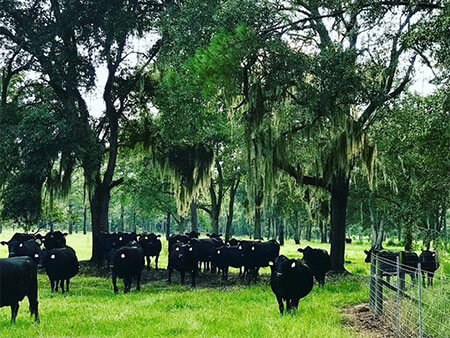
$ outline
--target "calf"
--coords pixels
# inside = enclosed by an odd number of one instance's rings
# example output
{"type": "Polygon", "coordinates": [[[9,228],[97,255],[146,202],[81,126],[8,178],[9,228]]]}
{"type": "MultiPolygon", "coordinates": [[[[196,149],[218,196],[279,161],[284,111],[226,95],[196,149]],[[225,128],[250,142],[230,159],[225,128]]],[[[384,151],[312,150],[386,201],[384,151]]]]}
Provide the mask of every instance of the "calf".
{"type": "Polygon", "coordinates": [[[14,249],[9,253],[9,257],[14,257],[27,256],[31,258],[35,263],[37,266],[40,262],[41,256],[41,249],[39,245],[33,238],[22,243],[18,243],[14,249]]]}
{"type": "Polygon", "coordinates": [[[59,283],[63,294],[65,291],[69,292],[70,279],[76,275],[79,271],[79,263],[74,249],[67,247],[61,248],[56,248],[49,250],[47,250],[43,256],[43,265],[49,278],[52,292],[54,291],[58,292],[58,283],[59,283]],[[66,281],[66,291],[64,288],[64,281],[66,281]]]}
{"type": "Polygon", "coordinates": [[[112,258],[113,267],[112,268],[112,281],[114,289],[114,293],[118,293],[117,282],[117,277],[122,278],[124,283],[124,292],[126,293],[130,291],[133,278],[136,278],[136,290],[140,291],[141,274],[144,267],[144,253],[140,245],[135,242],[132,242],[113,251],[112,258]]]}
{"type": "Polygon", "coordinates": [[[156,270],[158,270],[158,261],[162,246],[161,242],[159,238],[160,236],[153,233],[149,234],[143,234],[139,236],[138,244],[142,247],[144,256],[145,256],[147,263],[147,268],[150,269],[150,265],[151,261],[150,257],[154,257],[156,256],[155,260],[156,270]]]}
{"type": "Polygon", "coordinates": [[[197,251],[193,246],[189,244],[185,244],[178,242],[173,245],[171,250],[169,254],[168,277],[168,283],[172,282],[172,276],[173,270],[180,272],[181,285],[185,283],[185,272],[191,272],[191,278],[192,286],[195,287],[195,278],[196,272],[198,268],[198,262],[197,251]]]}
{"type": "Polygon", "coordinates": [[[284,310],[284,300],[286,303],[286,310],[297,309],[299,301],[310,293],[313,287],[313,274],[309,267],[305,265],[300,261],[296,259],[289,259],[282,255],[270,262],[271,272],[271,278],[270,282],[271,288],[277,299],[280,313],[283,314],[284,310]]]}
{"type": "Polygon", "coordinates": [[[325,278],[326,274],[330,269],[331,262],[330,257],[327,251],[323,249],[313,248],[308,246],[304,249],[299,248],[297,251],[303,253],[303,260],[307,266],[311,269],[316,280],[320,286],[323,286],[325,282],[325,278]]]}
{"type": "Polygon", "coordinates": [[[421,255],[420,253],[419,259],[421,266],[422,275],[423,281],[423,285],[426,286],[425,279],[425,275],[427,275],[428,285],[428,286],[432,286],[433,284],[434,275],[435,271],[439,268],[439,263],[437,260],[436,253],[432,251],[428,250],[422,250],[421,255]]]}
{"type": "Polygon", "coordinates": [[[0,307],[7,306],[11,306],[11,322],[15,322],[19,307],[19,302],[22,301],[25,296],[27,296],[29,303],[29,308],[31,315],[34,315],[35,321],[39,323],[38,306],[38,295],[37,272],[36,264],[28,257],[12,257],[14,258],[0,259],[0,307]]]}
{"type": "Polygon", "coordinates": [[[60,231],[53,231],[49,232],[44,236],[39,235],[39,237],[42,241],[44,245],[45,249],[49,250],[57,248],[62,248],[66,246],[66,239],[65,237],[69,234],[67,233],[63,233],[60,231]]]}
{"type": "Polygon", "coordinates": [[[241,269],[244,264],[244,257],[243,250],[242,246],[223,246],[218,248],[217,248],[213,256],[213,262],[216,267],[222,271],[222,279],[225,280],[228,278],[228,271],[229,267],[240,268],[240,276],[241,274],[241,269]]]}

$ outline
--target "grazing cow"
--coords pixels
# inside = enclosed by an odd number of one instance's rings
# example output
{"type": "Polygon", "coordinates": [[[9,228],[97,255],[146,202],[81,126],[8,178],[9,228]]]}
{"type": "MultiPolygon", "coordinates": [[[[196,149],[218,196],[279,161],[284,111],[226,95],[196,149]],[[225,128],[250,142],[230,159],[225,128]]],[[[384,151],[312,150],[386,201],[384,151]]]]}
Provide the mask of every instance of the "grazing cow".
{"type": "Polygon", "coordinates": [[[171,250],[171,249],[174,244],[180,242],[185,244],[189,242],[190,238],[190,237],[184,234],[173,234],[169,237],[168,244],[168,250],[170,254],[171,250]]]}
{"type": "Polygon", "coordinates": [[[352,242],[352,238],[345,238],[345,242],[348,244],[351,244],[352,242]]]}
{"type": "Polygon", "coordinates": [[[272,261],[279,255],[280,247],[279,243],[275,240],[270,240],[265,242],[245,241],[240,241],[238,245],[243,247],[244,260],[244,264],[245,268],[244,274],[245,276],[246,272],[250,283],[252,279],[256,282],[258,274],[259,268],[269,266],[269,261],[272,261]]]}
{"type": "Polygon", "coordinates": [[[14,257],[27,256],[31,258],[35,263],[37,266],[40,262],[41,258],[41,249],[39,245],[34,239],[31,239],[21,243],[17,243],[16,247],[9,253],[9,257],[14,257]]]}
{"type": "Polygon", "coordinates": [[[437,260],[436,253],[432,251],[428,250],[422,250],[421,255],[420,253],[419,259],[421,266],[422,275],[423,281],[423,285],[426,286],[425,279],[425,275],[427,275],[428,282],[428,286],[432,286],[433,284],[434,275],[435,271],[439,268],[439,263],[437,260]]]}
{"type": "Polygon", "coordinates": [[[126,293],[130,291],[133,278],[136,280],[136,290],[140,291],[141,274],[145,264],[144,259],[144,253],[140,245],[135,242],[131,242],[126,245],[119,248],[113,251],[112,258],[113,267],[112,268],[112,281],[114,289],[114,293],[118,293],[117,282],[117,277],[122,278],[124,283],[124,292],[126,293]]]}
{"type": "Polygon", "coordinates": [[[18,248],[18,245],[25,242],[29,240],[35,240],[35,236],[31,234],[25,233],[15,233],[9,241],[1,241],[0,244],[9,246],[8,247],[9,257],[13,257],[17,256],[14,251],[18,248]]]}
{"type": "Polygon", "coordinates": [[[0,307],[7,306],[11,306],[11,322],[15,322],[19,307],[19,302],[22,301],[25,296],[27,296],[29,303],[29,308],[31,315],[34,315],[35,321],[39,323],[38,306],[38,294],[37,271],[36,264],[28,257],[14,257],[12,258],[0,259],[0,307]]]}
{"type": "Polygon", "coordinates": [[[52,292],[54,291],[58,292],[58,283],[59,283],[63,294],[65,291],[69,292],[70,279],[76,275],[79,271],[79,263],[74,249],[67,246],[66,247],[47,250],[43,256],[43,265],[49,278],[52,292]],[[66,281],[66,291],[64,288],[64,281],[66,281]]]}
{"type": "Polygon", "coordinates": [[[270,262],[271,272],[271,280],[270,282],[271,288],[277,298],[280,313],[283,314],[284,310],[284,300],[286,303],[286,310],[297,309],[299,301],[310,293],[313,287],[313,274],[309,267],[303,264],[300,260],[294,259],[289,259],[285,256],[281,255],[272,262],[270,262]]]}
{"type": "Polygon", "coordinates": [[[313,248],[308,246],[304,249],[299,248],[297,251],[303,253],[303,260],[307,266],[311,269],[316,280],[320,286],[323,286],[325,282],[325,278],[326,274],[330,269],[331,262],[330,257],[327,251],[323,249],[313,248]]]}
{"type": "Polygon", "coordinates": [[[241,274],[241,269],[244,264],[244,257],[243,250],[242,246],[223,246],[216,249],[213,256],[213,263],[216,267],[222,271],[222,279],[225,280],[228,278],[228,271],[229,267],[240,268],[240,276],[241,274]]]}
{"type": "Polygon", "coordinates": [[[168,278],[168,283],[172,283],[172,276],[173,270],[180,272],[181,285],[185,283],[185,272],[191,272],[191,278],[192,286],[195,287],[195,278],[196,272],[198,268],[198,261],[196,249],[190,244],[185,244],[178,242],[173,245],[169,255],[168,278]]]}
{"type": "Polygon", "coordinates": [[[187,232],[184,234],[190,238],[188,239],[199,238],[200,234],[199,232],[193,231],[189,231],[191,232],[187,232]]]}
{"type": "Polygon", "coordinates": [[[67,233],[62,233],[62,232],[58,230],[59,231],[54,231],[48,232],[45,236],[37,235],[42,241],[44,245],[45,249],[50,250],[57,248],[62,248],[66,246],[66,239],[65,237],[69,234],[67,233]]]}
{"type": "Polygon", "coordinates": [[[150,269],[151,258],[156,256],[155,260],[156,270],[158,270],[158,261],[162,246],[161,242],[159,238],[160,236],[153,233],[149,234],[143,234],[139,236],[138,242],[142,249],[147,262],[147,268],[150,269]]]}
{"type": "Polygon", "coordinates": [[[370,264],[371,260],[372,253],[376,254],[380,258],[379,263],[379,268],[381,271],[382,276],[386,276],[389,283],[390,279],[390,276],[396,275],[397,271],[397,257],[399,257],[401,263],[400,268],[401,274],[405,273],[410,275],[412,282],[415,278],[415,273],[419,259],[416,253],[412,252],[393,252],[380,250],[373,248],[369,250],[364,250],[366,257],[365,262],[370,264]]]}

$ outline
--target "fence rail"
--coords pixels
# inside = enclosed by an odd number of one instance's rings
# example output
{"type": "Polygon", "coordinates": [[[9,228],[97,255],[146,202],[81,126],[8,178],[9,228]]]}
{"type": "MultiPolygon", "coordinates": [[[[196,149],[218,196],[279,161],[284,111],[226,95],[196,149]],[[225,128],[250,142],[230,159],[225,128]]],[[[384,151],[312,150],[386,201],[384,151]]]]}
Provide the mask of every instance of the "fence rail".
{"type": "Polygon", "coordinates": [[[440,276],[435,278],[432,286],[426,284],[428,280],[423,273],[420,262],[416,268],[401,263],[398,256],[395,262],[375,254],[371,256],[369,305],[370,309],[388,325],[398,337],[450,337],[450,285],[448,276],[440,276]]]}

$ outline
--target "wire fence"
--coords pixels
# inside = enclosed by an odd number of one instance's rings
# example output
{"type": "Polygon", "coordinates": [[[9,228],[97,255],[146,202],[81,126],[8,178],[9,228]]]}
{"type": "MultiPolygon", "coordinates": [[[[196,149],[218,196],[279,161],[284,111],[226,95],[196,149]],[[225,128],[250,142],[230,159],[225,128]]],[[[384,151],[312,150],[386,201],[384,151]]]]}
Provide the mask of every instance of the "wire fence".
{"type": "Polygon", "coordinates": [[[402,264],[402,254],[395,256],[385,257],[373,254],[371,259],[369,307],[388,326],[389,326],[398,337],[450,337],[450,288],[449,277],[441,274],[437,275],[430,279],[419,263],[414,264],[408,263],[402,264]]]}

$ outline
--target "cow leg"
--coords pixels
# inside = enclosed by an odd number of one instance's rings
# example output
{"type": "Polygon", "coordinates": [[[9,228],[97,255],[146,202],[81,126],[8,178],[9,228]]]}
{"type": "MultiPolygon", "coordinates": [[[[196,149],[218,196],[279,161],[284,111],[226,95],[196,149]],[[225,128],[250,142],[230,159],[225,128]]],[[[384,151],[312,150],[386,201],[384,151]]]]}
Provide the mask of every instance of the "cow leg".
{"type": "Polygon", "coordinates": [[[150,262],[151,264],[150,257],[148,256],[146,256],[147,268],[147,270],[150,270],[150,262]]]}
{"type": "Polygon", "coordinates": [[[426,279],[429,279],[427,278],[426,277],[426,273],[422,273],[422,283],[425,288],[426,284],[426,279]]]}
{"type": "Polygon", "coordinates": [[[295,298],[291,300],[291,305],[294,310],[297,310],[298,309],[299,299],[300,298],[295,298]]]}
{"type": "Polygon", "coordinates": [[[136,290],[139,291],[140,291],[141,287],[140,289],[141,277],[141,273],[138,273],[136,276],[136,290]]]}
{"type": "Polygon", "coordinates": [[[54,279],[53,281],[50,277],[51,291],[52,292],[53,292],[55,288],[55,284],[54,279]]]}
{"type": "Polygon", "coordinates": [[[283,300],[280,296],[276,296],[279,307],[280,314],[283,314],[284,310],[284,307],[283,300]]]}
{"type": "Polygon", "coordinates": [[[167,281],[170,285],[172,282],[171,278],[172,276],[173,270],[172,268],[168,268],[168,279],[167,281]]]}
{"type": "Polygon", "coordinates": [[[60,281],[60,286],[63,294],[65,292],[64,287],[64,281],[62,278],[60,281]]]}
{"type": "Polygon", "coordinates": [[[195,287],[196,284],[195,283],[196,269],[194,269],[193,271],[192,269],[191,275],[192,283],[192,287],[195,287]]]}
{"type": "Polygon", "coordinates": [[[112,281],[115,295],[116,294],[118,293],[117,282],[117,276],[115,272],[113,270],[112,275],[112,281]]]}
{"type": "Polygon", "coordinates": [[[16,320],[17,315],[19,307],[19,303],[17,301],[15,304],[11,305],[11,321],[13,324],[16,320]]]}
{"type": "MultiPolygon", "coordinates": [[[[27,295],[29,303],[29,308],[30,314],[35,316],[35,322],[39,322],[38,307],[38,299],[37,288],[37,284],[34,285],[29,289],[29,293],[27,295]]],[[[37,283],[37,279],[36,282],[37,283]]]]}
{"type": "Polygon", "coordinates": [[[69,289],[70,279],[67,279],[66,282],[66,291],[69,292],[69,289]]]}
{"type": "Polygon", "coordinates": [[[55,291],[58,292],[58,288],[59,280],[55,280],[54,283],[55,281],[55,291]]]}
{"type": "Polygon", "coordinates": [[[185,272],[183,271],[184,272],[180,272],[181,285],[182,283],[184,286],[185,282],[185,272]]]}
{"type": "Polygon", "coordinates": [[[242,267],[239,267],[239,275],[237,276],[241,276],[242,274],[242,267]]]}
{"type": "Polygon", "coordinates": [[[428,274],[428,285],[431,286],[433,285],[434,274],[435,273],[431,272],[429,273],[428,274]]]}
{"type": "Polygon", "coordinates": [[[286,311],[289,312],[291,311],[292,307],[292,300],[289,298],[287,298],[286,301],[286,311]]]}
{"type": "Polygon", "coordinates": [[[155,262],[156,270],[158,271],[159,270],[158,265],[159,253],[157,256],[156,254],[155,262]]]}

